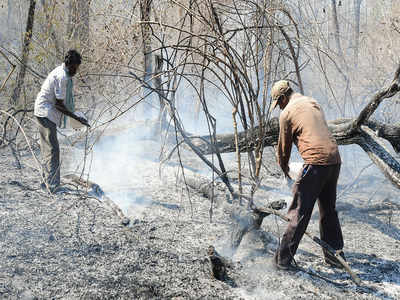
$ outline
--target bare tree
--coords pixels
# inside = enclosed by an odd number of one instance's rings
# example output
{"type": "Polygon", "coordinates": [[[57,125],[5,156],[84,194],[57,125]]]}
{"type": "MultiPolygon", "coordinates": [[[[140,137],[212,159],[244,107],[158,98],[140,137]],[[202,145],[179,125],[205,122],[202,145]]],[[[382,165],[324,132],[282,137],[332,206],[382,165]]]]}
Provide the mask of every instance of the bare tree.
{"type": "Polygon", "coordinates": [[[22,50],[21,60],[19,72],[17,73],[16,86],[12,95],[11,100],[11,105],[14,106],[18,105],[19,100],[22,88],[24,83],[26,71],[26,66],[28,62],[31,40],[33,32],[34,19],[35,13],[36,0],[29,0],[29,8],[26,26],[26,29],[24,33],[24,37],[23,41],[22,50]]]}
{"type": "Polygon", "coordinates": [[[354,0],[354,64],[357,68],[359,51],[360,35],[360,16],[361,6],[362,0],[354,0]]]}
{"type": "Polygon", "coordinates": [[[344,54],[342,48],[340,38],[340,30],[338,17],[337,8],[337,4],[336,0],[331,0],[332,14],[332,22],[334,29],[334,37],[336,45],[337,54],[341,57],[344,58],[344,54]]]}
{"type": "Polygon", "coordinates": [[[151,29],[149,24],[150,20],[150,17],[152,0],[140,0],[140,9],[142,37],[142,48],[144,60],[144,80],[151,86],[150,78],[153,71],[152,57],[151,50],[152,52],[151,41],[151,29]]]}
{"type": "MultiPolygon", "coordinates": [[[[350,74],[344,56],[339,21],[343,19],[337,7],[337,1],[331,0],[334,27],[335,49],[329,50],[329,34],[320,31],[324,23],[317,19],[306,20],[299,8],[304,9],[299,0],[295,9],[290,5],[295,2],[271,0],[228,1],[167,1],[180,9],[179,20],[175,20],[177,14],[153,16],[155,7],[163,1],[142,0],[135,3],[128,13],[119,19],[110,5],[99,8],[98,16],[106,15],[110,18],[97,19],[94,35],[92,64],[91,75],[97,79],[95,84],[102,101],[97,113],[98,119],[108,113],[110,119],[99,126],[99,131],[148,97],[156,96],[160,101],[160,112],[168,111],[168,115],[159,119],[169,120],[173,128],[164,134],[174,133],[172,149],[166,156],[166,160],[176,152],[181,163],[180,150],[182,145],[191,149],[213,172],[213,182],[220,178],[235,201],[232,210],[237,209],[240,220],[247,219],[247,223],[232,233],[232,246],[237,247],[246,232],[260,227],[263,218],[269,214],[254,206],[253,199],[262,179],[260,174],[265,146],[275,146],[278,136],[278,120],[269,116],[269,90],[271,82],[279,78],[287,78],[301,91],[310,86],[303,78],[312,78],[313,85],[320,87],[326,97],[328,93],[336,102],[335,110],[344,117],[346,101],[352,103],[350,74]],[[205,119],[208,130],[207,136],[197,137],[186,131],[177,102],[178,90],[191,89],[205,119]],[[232,111],[232,135],[218,135],[219,120],[210,109],[211,105],[218,102],[232,111]],[[232,176],[221,154],[227,152],[236,152],[237,176],[232,176]],[[250,193],[242,186],[246,183],[252,184],[250,193]],[[141,95],[135,90],[146,90],[141,95]]],[[[397,153],[400,149],[400,127],[369,119],[384,100],[395,95],[399,89],[399,71],[398,69],[389,87],[371,86],[368,94],[378,87],[382,89],[374,94],[367,106],[359,107],[363,110],[353,117],[330,122],[331,130],[339,145],[358,144],[396,187],[400,187],[400,167],[397,159],[382,141],[387,140],[397,153]]],[[[89,25],[88,21],[90,1],[71,1],[69,37],[79,41],[87,46],[89,25]]],[[[123,12],[127,2],[121,0],[119,12],[123,12]]],[[[382,82],[388,77],[375,76],[382,82]]],[[[62,35],[54,29],[56,38],[62,35]]],[[[276,208],[283,207],[278,201],[276,208]]]]}

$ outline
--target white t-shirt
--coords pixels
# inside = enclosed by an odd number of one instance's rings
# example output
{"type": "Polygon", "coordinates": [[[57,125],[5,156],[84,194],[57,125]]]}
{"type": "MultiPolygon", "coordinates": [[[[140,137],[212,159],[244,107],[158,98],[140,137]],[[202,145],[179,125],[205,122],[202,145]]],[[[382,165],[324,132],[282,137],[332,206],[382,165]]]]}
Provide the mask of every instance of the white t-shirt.
{"type": "Polygon", "coordinates": [[[60,126],[62,118],[62,113],[56,109],[55,105],[56,103],[56,99],[60,99],[65,100],[67,92],[67,83],[70,78],[67,74],[67,70],[64,63],[57,67],[51,72],[49,74],[43,83],[41,89],[36,98],[34,108],[34,115],[38,117],[45,117],[47,118],[58,126],[60,126]]]}

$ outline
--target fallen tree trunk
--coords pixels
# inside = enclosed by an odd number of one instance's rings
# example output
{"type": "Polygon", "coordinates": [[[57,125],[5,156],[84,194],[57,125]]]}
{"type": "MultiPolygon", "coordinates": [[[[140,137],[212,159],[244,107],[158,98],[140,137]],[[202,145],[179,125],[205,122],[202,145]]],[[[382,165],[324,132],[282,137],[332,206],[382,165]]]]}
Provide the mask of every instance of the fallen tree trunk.
{"type": "MultiPolygon", "coordinates": [[[[400,126],[390,125],[371,120],[366,122],[359,130],[352,129],[353,124],[356,119],[343,119],[333,121],[328,124],[333,136],[339,145],[344,145],[357,144],[364,150],[387,178],[398,188],[400,188],[400,164],[390,153],[379,139],[385,139],[391,144],[396,153],[400,153],[400,126]]],[[[233,134],[227,134],[223,135],[217,135],[217,143],[213,145],[209,143],[207,137],[196,138],[193,144],[205,155],[214,153],[214,150],[217,146],[221,153],[227,153],[236,151],[233,134]]],[[[239,133],[239,146],[240,152],[246,152],[254,149],[255,145],[259,142],[257,127],[252,130],[239,133]]],[[[279,133],[279,122],[277,118],[271,119],[266,128],[265,135],[262,142],[264,147],[277,145],[279,133]]]]}
{"type": "MultiPolygon", "coordinates": [[[[356,119],[340,119],[328,122],[329,129],[339,145],[359,144],[364,142],[360,132],[352,132],[351,128],[353,123],[356,119]]],[[[235,152],[234,135],[232,134],[222,134],[217,136],[217,144],[211,144],[209,136],[195,137],[194,138],[193,144],[199,148],[203,155],[213,154],[217,146],[221,153],[226,153],[235,152]]],[[[374,120],[366,121],[364,125],[376,132],[378,137],[388,140],[395,150],[396,152],[400,152],[400,126],[385,124],[374,120]]],[[[239,145],[240,152],[243,153],[253,149],[260,141],[260,137],[258,136],[259,128],[258,126],[251,130],[245,131],[238,133],[239,145]],[[248,144],[248,140],[254,141],[248,144]]],[[[262,141],[264,147],[277,145],[279,133],[279,122],[278,118],[271,118],[265,129],[265,134],[262,141]]]]}

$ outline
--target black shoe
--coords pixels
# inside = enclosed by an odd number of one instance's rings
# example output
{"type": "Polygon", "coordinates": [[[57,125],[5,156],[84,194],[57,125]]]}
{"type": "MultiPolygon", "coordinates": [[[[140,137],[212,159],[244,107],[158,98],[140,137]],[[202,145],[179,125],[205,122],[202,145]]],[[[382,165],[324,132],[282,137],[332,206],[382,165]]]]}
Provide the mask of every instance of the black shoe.
{"type": "Polygon", "coordinates": [[[41,183],[40,185],[40,189],[44,191],[48,190],[47,189],[46,184],[45,183],[41,183]]]}
{"type": "Polygon", "coordinates": [[[290,271],[295,271],[297,270],[296,266],[293,265],[292,262],[290,262],[287,264],[282,264],[278,263],[278,257],[276,253],[273,258],[273,266],[275,270],[290,271]]]}
{"type": "Polygon", "coordinates": [[[40,188],[41,190],[45,192],[49,192],[52,193],[52,191],[53,191],[55,187],[53,187],[50,185],[46,185],[45,183],[41,183],[40,188]]]}
{"type": "Polygon", "coordinates": [[[56,186],[58,187],[53,188],[51,192],[53,194],[59,195],[61,194],[65,194],[69,192],[70,190],[68,188],[60,186],[56,186]]]}
{"type": "MultiPolygon", "coordinates": [[[[325,257],[325,262],[332,267],[337,268],[344,268],[343,266],[336,257],[328,252],[326,252],[324,253],[325,257]]],[[[339,251],[338,253],[342,258],[345,262],[346,260],[346,259],[344,255],[343,251],[339,251]]]]}
{"type": "Polygon", "coordinates": [[[275,270],[284,271],[298,271],[298,268],[292,264],[291,263],[286,265],[285,265],[274,263],[274,266],[275,270]]]}
{"type": "Polygon", "coordinates": [[[45,183],[41,183],[40,187],[42,191],[49,192],[52,194],[58,194],[56,195],[68,193],[69,189],[65,187],[63,187],[59,185],[54,186],[48,185],[48,188],[45,183]]]}

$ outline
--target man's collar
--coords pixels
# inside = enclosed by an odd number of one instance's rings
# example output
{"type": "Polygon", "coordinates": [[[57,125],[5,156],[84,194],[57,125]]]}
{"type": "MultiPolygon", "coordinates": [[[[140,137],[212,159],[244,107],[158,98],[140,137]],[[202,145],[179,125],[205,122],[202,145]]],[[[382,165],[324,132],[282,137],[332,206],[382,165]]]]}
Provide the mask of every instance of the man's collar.
{"type": "Polygon", "coordinates": [[[62,63],[63,70],[66,72],[67,77],[71,78],[71,75],[70,77],[68,69],[65,64],[66,63],[62,63]]]}
{"type": "Polygon", "coordinates": [[[293,100],[297,100],[299,98],[303,97],[303,95],[299,93],[293,93],[293,95],[291,95],[290,100],[289,102],[293,100]]]}
{"type": "Polygon", "coordinates": [[[292,104],[299,101],[300,100],[305,96],[299,93],[295,93],[291,95],[288,105],[292,104]]]}
{"type": "Polygon", "coordinates": [[[293,93],[290,97],[290,98],[287,105],[286,106],[282,111],[287,110],[288,106],[289,107],[300,100],[304,97],[302,94],[298,93],[293,93]]]}

